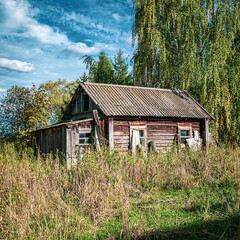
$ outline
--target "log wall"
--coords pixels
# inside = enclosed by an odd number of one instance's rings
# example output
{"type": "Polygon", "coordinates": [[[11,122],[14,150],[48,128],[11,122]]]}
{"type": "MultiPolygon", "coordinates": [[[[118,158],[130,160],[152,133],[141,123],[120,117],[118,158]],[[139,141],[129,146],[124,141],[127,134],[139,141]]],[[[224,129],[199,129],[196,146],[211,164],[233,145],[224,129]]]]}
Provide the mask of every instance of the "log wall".
{"type": "Polygon", "coordinates": [[[115,145],[116,150],[118,150],[122,152],[127,152],[129,151],[130,139],[130,122],[128,121],[122,121],[114,120],[113,123],[113,141],[115,145]]]}
{"type": "Polygon", "coordinates": [[[201,138],[202,138],[202,134],[200,124],[200,120],[182,120],[178,119],[168,120],[143,120],[141,121],[137,120],[133,121],[125,120],[120,120],[114,119],[113,124],[113,139],[116,149],[122,152],[128,152],[130,148],[130,130],[131,126],[147,126],[147,142],[154,141],[156,145],[156,149],[159,151],[161,149],[172,146],[174,142],[178,143],[179,135],[179,131],[178,133],[179,126],[186,126],[186,127],[190,126],[192,129],[192,131],[198,131],[201,138]]]}
{"type": "Polygon", "coordinates": [[[177,138],[178,130],[178,123],[173,121],[148,121],[147,124],[147,141],[154,141],[156,145],[156,149],[159,150],[162,148],[171,146],[174,142],[174,138],[175,140],[177,138]]]}

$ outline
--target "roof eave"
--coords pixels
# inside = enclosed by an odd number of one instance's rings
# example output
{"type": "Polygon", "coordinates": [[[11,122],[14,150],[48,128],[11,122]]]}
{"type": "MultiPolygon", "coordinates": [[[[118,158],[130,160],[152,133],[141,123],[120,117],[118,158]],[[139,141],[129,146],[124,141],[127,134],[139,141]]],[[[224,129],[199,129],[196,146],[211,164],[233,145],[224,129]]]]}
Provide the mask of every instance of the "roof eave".
{"type": "Polygon", "coordinates": [[[189,94],[186,90],[182,90],[198,105],[205,113],[207,113],[209,115],[209,119],[215,120],[215,118],[204,108],[189,94]]]}

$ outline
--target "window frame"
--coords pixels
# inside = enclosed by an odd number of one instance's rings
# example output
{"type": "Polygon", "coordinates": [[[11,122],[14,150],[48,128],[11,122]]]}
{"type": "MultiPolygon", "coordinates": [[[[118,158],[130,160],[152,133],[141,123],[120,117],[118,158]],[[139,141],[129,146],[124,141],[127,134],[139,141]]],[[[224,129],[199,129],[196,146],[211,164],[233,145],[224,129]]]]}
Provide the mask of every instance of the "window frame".
{"type": "Polygon", "coordinates": [[[81,97],[81,112],[86,112],[91,111],[90,106],[90,98],[88,94],[84,93],[83,93],[81,97]],[[87,110],[85,109],[86,103],[85,104],[86,97],[87,95],[88,101],[88,105],[87,103],[88,109],[87,110]]]}
{"type": "MultiPolygon", "coordinates": [[[[129,140],[130,144],[130,150],[131,148],[134,153],[134,150],[132,146],[132,140],[133,130],[137,130],[138,131],[143,130],[144,136],[144,149],[147,149],[147,126],[145,125],[146,126],[142,125],[138,125],[140,126],[130,126],[130,142],[129,140]]],[[[140,142],[140,139],[139,140],[140,142]]]]}
{"type": "Polygon", "coordinates": [[[192,128],[191,126],[187,127],[179,126],[178,128],[179,144],[185,144],[187,139],[193,138],[192,128]],[[185,136],[181,137],[181,132],[182,130],[186,130],[189,131],[189,135],[187,136],[185,136]],[[181,142],[181,139],[185,139],[185,141],[183,142],[181,142]]]}
{"type": "Polygon", "coordinates": [[[81,112],[82,108],[82,98],[79,96],[76,100],[75,114],[77,114],[81,112]]]}
{"type": "Polygon", "coordinates": [[[77,145],[82,146],[91,145],[91,134],[92,130],[90,129],[85,129],[87,130],[82,129],[78,131],[78,136],[77,134],[78,138],[77,141],[77,145]],[[84,143],[80,143],[80,139],[84,139],[88,139],[88,143],[86,142],[84,143]],[[80,138],[80,134],[89,134],[89,137],[82,137],[80,138]]]}

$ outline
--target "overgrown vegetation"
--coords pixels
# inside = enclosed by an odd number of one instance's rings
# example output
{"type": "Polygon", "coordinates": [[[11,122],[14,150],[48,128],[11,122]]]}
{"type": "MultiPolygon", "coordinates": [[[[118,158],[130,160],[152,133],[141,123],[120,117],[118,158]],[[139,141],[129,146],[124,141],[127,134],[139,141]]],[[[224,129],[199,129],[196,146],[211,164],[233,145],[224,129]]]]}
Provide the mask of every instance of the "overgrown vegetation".
{"type": "Polygon", "coordinates": [[[0,102],[0,139],[4,139],[15,136],[22,137],[20,136],[26,137],[31,131],[44,126],[58,122],[61,118],[65,109],[70,101],[72,96],[81,80],[69,82],[65,80],[58,79],[58,81],[53,82],[49,81],[37,87],[33,84],[32,88],[25,87],[13,86],[7,90],[6,94],[0,102]]]}
{"type": "Polygon", "coordinates": [[[136,41],[136,49],[133,57],[134,67],[134,81],[136,85],[186,90],[206,108],[216,119],[211,125],[211,130],[219,141],[240,141],[240,119],[239,115],[240,109],[240,73],[239,69],[240,55],[240,20],[239,16],[240,8],[239,1],[233,0],[226,1],[218,0],[148,0],[144,1],[140,0],[133,0],[135,15],[135,21],[133,27],[133,37],[136,41]]]}
{"type": "Polygon", "coordinates": [[[10,144],[1,144],[0,152],[0,239],[7,239],[131,239],[135,238],[182,239],[239,239],[240,171],[240,147],[226,147],[219,150],[212,148],[195,152],[188,151],[182,152],[172,151],[165,154],[151,155],[147,157],[123,155],[106,150],[98,152],[91,152],[80,162],[78,167],[67,170],[66,166],[59,163],[58,157],[47,156],[44,160],[40,156],[34,157],[32,149],[23,149],[10,144]]]}

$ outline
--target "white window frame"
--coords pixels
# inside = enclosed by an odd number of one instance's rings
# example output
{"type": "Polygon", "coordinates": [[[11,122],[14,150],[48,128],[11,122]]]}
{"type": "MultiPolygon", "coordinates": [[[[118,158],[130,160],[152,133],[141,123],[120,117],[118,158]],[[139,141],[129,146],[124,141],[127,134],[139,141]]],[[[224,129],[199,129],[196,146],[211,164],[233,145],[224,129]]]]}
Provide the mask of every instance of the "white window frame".
{"type": "Polygon", "coordinates": [[[77,145],[81,146],[90,145],[91,143],[91,129],[88,129],[84,130],[86,129],[82,129],[78,131],[78,135],[76,136],[78,136],[77,145]],[[89,143],[80,143],[80,139],[89,139],[89,143]],[[80,138],[80,134],[90,134],[90,136],[88,137],[80,138]]]}
{"type": "Polygon", "coordinates": [[[143,146],[146,150],[147,148],[147,126],[130,126],[130,148],[131,148],[133,153],[135,153],[136,149],[135,150],[136,146],[133,147],[132,144],[132,140],[133,130],[137,130],[138,131],[143,130],[144,134],[144,146],[143,146]]]}
{"type": "Polygon", "coordinates": [[[180,144],[184,144],[186,142],[181,142],[182,137],[183,139],[187,139],[192,138],[193,134],[192,133],[192,127],[184,127],[180,126],[178,127],[179,131],[179,142],[180,144]],[[189,131],[189,136],[185,136],[181,137],[181,130],[185,130],[189,131]]]}

